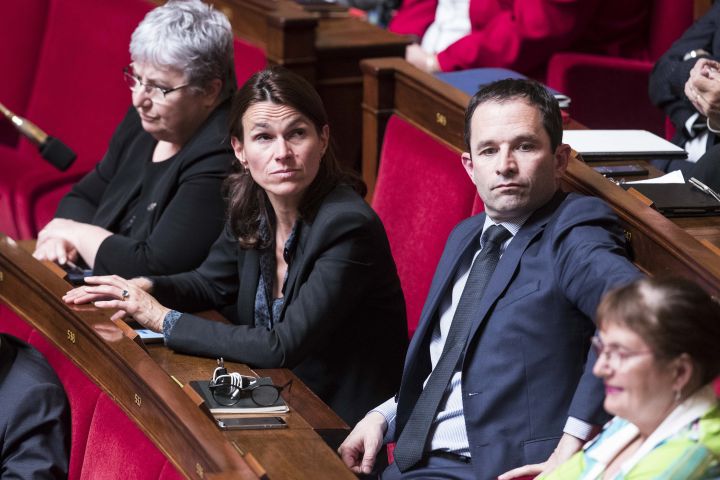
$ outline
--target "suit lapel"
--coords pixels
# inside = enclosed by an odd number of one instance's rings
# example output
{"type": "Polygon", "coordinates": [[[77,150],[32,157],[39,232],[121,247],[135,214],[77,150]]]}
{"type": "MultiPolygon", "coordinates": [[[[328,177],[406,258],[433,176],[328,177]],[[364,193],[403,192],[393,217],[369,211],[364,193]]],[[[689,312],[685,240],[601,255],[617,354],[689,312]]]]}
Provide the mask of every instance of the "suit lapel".
{"type": "Polygon", "coordinates": [[[470,331],[469,339],[473,338],[488,317],[491,310],[497,301],[509,285],[518,267],[523,254],[533,239],[542,232],[560,203],[565,198],[565,194],[558,192],[547,204],[533,213],[512,240],[503,254],[487,286],[470,331]]]}
{"type": "Polygon", "coordinates": [[[246,324],[254,325],[254,313],[256,293],[259,281],[260,270],[259,263],[259,255],[257,249],[248,249],[243,251],[242,260],[242,265],[239,265],[240,271],[240,288],[238,289],[237,310],[239,321],[246,324]]]}
{"type": "Polygon", "coordinates": [[[449,241],[437,267],[428,296],[424,305],[418,327],[410,344],[406,360],[406,373],[424,352],[420,352],[424,345],[429,344],[425,340],[430,334],[437,318],[439,306],[452,284],[460,262],[470,247],[478,238],[481,233],[485,218],[484,213],[471,218],[470,223],[461,235],[456,239],[449,241]]]}

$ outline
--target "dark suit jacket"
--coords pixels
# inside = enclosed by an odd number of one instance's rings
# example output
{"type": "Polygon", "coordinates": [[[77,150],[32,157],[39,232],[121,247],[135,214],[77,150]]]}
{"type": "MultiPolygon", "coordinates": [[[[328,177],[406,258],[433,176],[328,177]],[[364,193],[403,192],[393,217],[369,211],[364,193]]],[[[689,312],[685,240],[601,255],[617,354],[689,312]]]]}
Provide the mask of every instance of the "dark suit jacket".
{"type": "MultiPolygon", "coordinates": [[[[709,12],[691,26],[670,48],[656,63],[650,76],[649,93],[651,101],[657,106],[663,109],[677,129],[672,141],[682,147],[691,137],[685,128],[685,124],[690,117],[697,112],[684,93],[684,87],[689,77],[689,73],[698,59],[683,60],[684,55],[693,50],[702,49],[708,52],[714,60],[720,60],[720,3],[716,2],[709,12]]],[[[710,131],[708,142],[708,148],[714,144],[717,137],[710,131]]]]}
{"type": "Polygon", "coordinates": [[[194,311],[236,303],[238,324],[230,325],[209,321],[187,314],[180,318],[166,341],[169,347],[175,350],[198,355],[228,358],[262,368],[281,367],[289,368],[349,424],[354,424],[373,407],[396,390],[399,383],[407,341],[404,299],[384,228],[373,210],[350,188],[341,186],[327,195],[313,220],[302,222],[295,257],[289,268],[280,321],[271,330],[254,326],[254,305],[259,276],[259,256],[257,251],[241,249],[228,230],[219,238],[206,261],[195,272],[154,279],[154,292],[160,301],[179,310],[194,311]]]}
{"type": "Polygon", "coordinates": [[[0,334],[0,477],[18,479],[56,479],[67,478],[70,446],[70,411],[63,388],[55,373],[39,352],[29,345],[7,334],[0,334]]]}
{"type": "MultiPolygon", "coordinates": [[[[604,392],[602,382],[591,374],[593,358],[587,359],[590,338],[595,328],[592,319],[601,295],[610,288],[634,279],[640,274],[625,256],[622,232],[608,206],[597,198],[558,194],[546,205],[534,213],[515,236],[502,256],[485,292],[474,322],[462,365],[463,408],[473,464],[478,479],[490,479],[514,467],[545,461],[556,446],[569,415],[593,424],[601,424],[608,418],[602,407],[604,392]]],[[[451,233],[433,280],[418,328],[409,347],[399,398],[395,435],[399,436],[430,368],[429,342],[442,300],[465,253],[475,248],[486,217],[483,213],[462,222],[451,233]]]]}
{"type": "Polygon", "coordinates": [[[144,221],[134,224],[130,236],[112,235],[102,242],[96,256],[94,270],[95,274],[116,274],[126,277],[154,274],[167,274],[187,271],[198,266],[206,257],[209,249],[221,231],[224,223],[224,203],[221,186],[234,160],[229,141],[227,121],[229,108],[229,102],[217,108],[177,155],[165,162],[171,162],[156,183],[143,185],[143,173],[152,156],[157,141],[143,129],[137,112],[131,107],[113,136],[107,153],[95,169],[84,177],[61,202],[55,216],[92,224],[117,232],[117,227],[128,207],[144,188],[152,190],[142,192],[149,213],[144,221]]]}

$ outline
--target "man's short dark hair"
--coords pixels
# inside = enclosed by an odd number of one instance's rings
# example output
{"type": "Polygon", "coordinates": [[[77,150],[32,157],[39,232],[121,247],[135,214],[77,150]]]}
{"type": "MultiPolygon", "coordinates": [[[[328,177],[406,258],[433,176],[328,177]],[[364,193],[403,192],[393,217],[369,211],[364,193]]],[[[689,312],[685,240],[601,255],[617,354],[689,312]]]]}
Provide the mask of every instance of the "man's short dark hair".
{"type": "Polygon", "coordinates": [[[471,121],[476,108],[483,103],[492,102],[502,103],[517,99],[523,99],[529,104],[540,111],[544,128],[549,136],[553,153],[562,142],[562,118],[557,100],[542,84],[533,80],[525,79],[504,79],[489,84],[480,89],[472,98],[466,110],[464,137],[468,152],[471,152],[470,138],[471,130],[471,121]]]}

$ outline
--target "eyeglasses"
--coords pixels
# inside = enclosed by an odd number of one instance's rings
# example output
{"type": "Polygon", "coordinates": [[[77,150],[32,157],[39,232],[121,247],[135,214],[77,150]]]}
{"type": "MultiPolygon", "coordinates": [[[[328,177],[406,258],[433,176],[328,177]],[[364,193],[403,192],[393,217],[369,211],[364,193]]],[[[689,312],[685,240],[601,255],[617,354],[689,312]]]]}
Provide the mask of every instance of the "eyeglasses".
{"type": "Polygon", "coordinates": [[[278,400],[282,391],[287,388],[291,388],[292,380],[281,386],[270,384],[260,384],[258,377],[245,376],[235,372],[228,374],[221,357],[218,361],[218,366],[214,371],[212,380],[209,383],[209,388],[212,393],[214,399],[221,405],[230,407],[236,404],[243,398],[249,396],[255,404],[262,407],[266,407],[274,405],[278,400]]]}
{"type": "Polygon", "coordinates": [[[644,351],[632,351],[619,347],[609,347],[605,345],[600,337],[596,335],[591,338],[591,343],[592,347],[599,359],[604,356],[609,367],[613,369],[620,369],[623,363],[628,359],[636,356],[647,355],[651,355],[654,353],[648,350],[644,351]]]}
{"type": "Polygon", "coordinates": [[[131,66],[128,66],[123,69],[124,78],[131,91],[134,92],[142,87],[145,93],[153,102],[162,103],[166,101],[166,96],[173,92],[191,85],[188,83],[171,88],[166,88],[155,85],[143,83],[140,78],[140,77],[135,74],[131,66]]]}

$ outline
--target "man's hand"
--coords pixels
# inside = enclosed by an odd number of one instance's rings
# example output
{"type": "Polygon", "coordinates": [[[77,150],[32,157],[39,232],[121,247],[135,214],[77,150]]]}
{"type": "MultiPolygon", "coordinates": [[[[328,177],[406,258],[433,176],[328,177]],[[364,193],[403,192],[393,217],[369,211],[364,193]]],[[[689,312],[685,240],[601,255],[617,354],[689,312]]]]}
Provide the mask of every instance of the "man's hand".
{"type": "Polygon", "coordinates": [[[384,434],[387,429],[387,423],[382,415],[377,412],[371,412],[359,422],[338,449],[338,452],[346,465],[355,473],[359,473],[370,474],[375,463],[377,454],[383,443],[383,438],[384,434]]]}
{"type": "Polygon", "coordinates": [[[713,60],[703,58],[698,60],[690,72],[690,75],[685,85],[685,94],[699,113],[709,118],[720,116],[720,63],[713,60]]]}
{"type": "Polygon", "coordinates": [[[556,448],[547,461],[543,463],[526,465],[506,472],[499,476],[497,480],[508,480],[525,476],[537,476],[543,474],[548,474],[560,465],[566,461],[573,455],[582,448],[584,442],[581,440],[568,434],[563,434],[556,448]]]}

